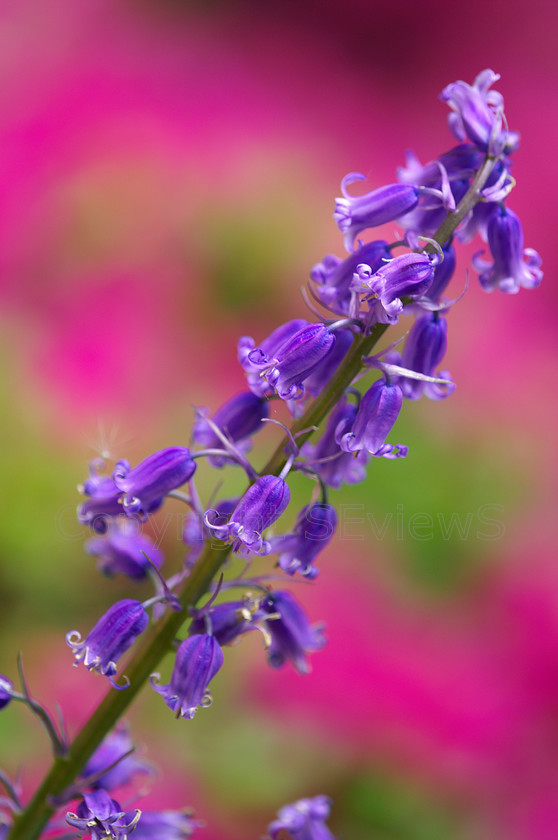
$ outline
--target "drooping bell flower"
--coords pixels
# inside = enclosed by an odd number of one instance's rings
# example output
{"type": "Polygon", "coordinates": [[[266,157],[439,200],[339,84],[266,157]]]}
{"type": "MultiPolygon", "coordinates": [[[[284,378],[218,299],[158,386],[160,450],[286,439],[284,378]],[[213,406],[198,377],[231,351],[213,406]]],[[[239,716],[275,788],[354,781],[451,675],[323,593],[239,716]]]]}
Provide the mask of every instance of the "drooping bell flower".
{"type": "Polygon", "coordinates": [[[90,465],[90,477],[77,489],[89,498],[78,507],[77,514],[78,521],[82,524],[89,526],[98,533],[105,533],[112,519],[124,513],[121,502],[122,492],[116,485],[111,477],[98,474],[98,464],[94,461],[90,465]]]}
{"type": "Polygon", "coordinates": [[[334,836],[324,822],[329,818],[331,807],[331,801],[327,796],[319,795],[312,798],[302,799],[294,803],[285,806],[278,811],[278,818],[268,826],[268,832],[271,840],[276,840],[284,830],[291,840],[335,840],[334,836]]]}
{"type": "Polygon", "coordinates": [[[138,824],[134,830],[134,836],[129,840],[186,840],[191,837],[197,828],[203,827],[204,823],[193,819],[192,813],[187,810],[181,811],[147,811],[143,810],[138,824]]]}
{"type": "Polygon", "coordinates": [[[341,233],[344,233],[344,243],[347,251],[353,252],[355,237],[363,230],[381,225],[387,222],[392,221],[407,213],[415,207],[419,198],[419,192],[414,185],[397,183],[386,185],[361,196],[351,196],[346,189],[349,184],[359,180],[365,180],[366,176],[360,173],[349,173],[341,182],[342,198],[336,198],[333,216],[341,233]]]}
{"type": "Polygon", "coordinates": [[[402,405],[402,392],[399,385],[380,379],[372,386],[362,398],[351,430],[338,435],[338,442],[341,449],[346,452],[356,452],[363,449],[375,457],[398,458],[407,456],[408,448],[400,444],[394,445],[385,443],[386,438],[396,421],[402,405]]]}
{"type": "Polygon", "coordinates": [[[337,524],[337,517],[335,509],[330,504],[314,503],[303,508],[298,517],[292,533],[270,537],[271,554],[279,554],[278,562],[281,569],[291,576],[298,573],[310,580],[317,578],[319,571],[313,564],[317,556],[333,537],[337,524]]]}
{"type": "Polygon", "coordinates": [[[136,774],[149,774],[153,772],[152,766],[146,761],[140,758],[132,751],[134,746],[126,724],[120,722],[117,726],[103,741],[86,763],[80,775],[84,779],[95,778],[87,783],[94,789],[102,788],[107,791],[120,787],[128,783],[136,774]]]}
{"type": "MultiPolygon", "coordinates": [[[[237,395],[223,405],[210,420],[218,428],[229,441],[239,445],[240,451],[244,453],[250,450],[250,437],[263,427],[262,419],[269,417],[269,406],[267,401],[250,390],[237,395]]],[[[223,443],[207,421],[208,413],[206,409],[197,409],[197,416],[192,431],[192,438],[195,443],[207,448],[223,448],[223,443]]],[[[225,457],[211,456],[207,459],[214,468],[221,468],[231,461],[225,457]]]]}
{"type": "Polygon", "coordinates": [[[208,609],[203,608],[197,611],[190,625],[190,632],[194,634],[210,631],[222,647],[233,644],[238,640],[240,636],[250,631],[260,629],[261,622],[266,618],[267,614],[260,607],[259,600],[251,597],[247,597],[242,600],[233,601],[219,604],[212,606],[208,609]]]}
{"type": "Polygon", "coordinates": [[[123,811],[119,803],[110,797],[106,790],[100,789],[90,793],[82,793],[83,799],[78,806],[76,813],[68,812],[66,816],[66,821],[69,825],[82,831],[88,831],[91,840],[106,840],[110,838],[117,840],[127,840],[128,836],[134,829],[140,819],[142,811],[138,809],[128,812],[123,811]]]}
{"type": "Polygon", "coordinates": [[[312,470],[317,473],[326,485],[335,489],[339,489],[343,483],[350,484],[360,483],[366,476],[366,465],[368,461],[368,455],[364,449],[356,454],[343,452],[336,439],[352,428],[358,408],[344,396],[331,413],[324,432],[317,444],[306,443],[301,450],[312,470]]]}
{"type": "Polygon", "coordinates": [[[524,237],[520,218],[511,210],[501,205],[497,205],[489,219],[487,227],[487,238],[493,260],[492,264],[481,256],[482,252],[477,252],[473,258],[473,266],[479,273],[479,279],[484,290],[490,292],[497,288],[502,292],[516,294],[521,287],[529,289],[536,288],[542,280],[541,259],[539,255],[534,249],[524,248],[524,237]]]}
{"type": "Polygon", "coordinates": [[[80,632],[73,630],[66,635],[66,643],[74,650],[75,665],[82,661],[88,670],[107,676],[113,687],[120,689],[127,686],[118,686],[113,679],[117,672],[116,662],[133,644],[138,636],[144,631],[148,624],[149,618],[141,602],[126,598],[114,604],[101,618],[82,642],[80,632]]]}
{"type": "Polygon", "coordinates": [[[281,667],[286,661],[290,661],[299,673],[304,674],[310,672],[310,667],[307,657],[307,653],[319,650],[325,645],[325,638],[321,626],[312,626],[302,608],[291,593],[287,591],[276,591],[268,594],[261,604],[261,608],[270,616],[266,622],[271,638],[271,642],[267,655],[269,664],[275,667],[281,667]]]}
{"type": "Polygon", "coordinates": [[[238,344],[238,359],[241,365],[246,372],[248,386],[253,393],[260,397],[271,396],[274,392],[262,373],[270,359],[274,358],[277,350],[289,339],[310,323],[303,319],[294,319],[278,327],[265,339],[258,346],[253,338],[245,336],[240,338],[238,344]]]}
{"type": "Polygon", "coordinates": [[[424,294],[433,282],[435,268],[440,260],[439,254],[416,253],[412,252],[394,258],[385,264],[374,273],[369,266],[363,264],[358,266],[352,285],[353,290],[363,295],[364,300],[373,301],[377,299],[385,312],[387,323],[396,323],[404,305],[402,299],[407,296],[418,297],[424,294]]]}
{"type": "Polygon", "coordinates": [[[123,460],[118,463],[113,473],[113,481],[122,493],[122,510],[129,515],[134,515],[142,520],[146,519],[151,505],[162,500],[167,494],[190,480],[196,469],[196,464],[192,457],[189,449],[185,447],[171,447],[152,454],[135,467],[131,468],[128,461],[123,460]]]}
{"type": "Polygon", "coordinates": [[[99,558],[98,567],[108,578],[118,574],[124,574],[134,580],[144,580],[152,564],[159,569],[162,565],[164,560],[164,554],[147,535],[142,534],[136,521],[123,517],[119,517],[111,523],[106,535],[90,539],[85,545],[85,551],[90,554],[99,558]]]}
{"type": "MultiPolygon", "coordinates": [[[[449,371],[434,371],[445,355],[447,344],[447,323],[445,318],[433,313],[418,318],[411,329],[406,341],[401,360],[401,367],[429,376],[451,380],[449,371]]],[[[404,398],[415,400],[420,398],[423,394],[431,399],[438,400],[448,396],[456,389],[454,384],[445,385],[423,381],[402,376],[398,379],[404,398]]]]}
{"type": "Polygon", "coordinates": [[[304,387],[306,392],[313,397],[317,397],[321,393],[337,371],[347,354],[352,344],[353,336],[349,329],[339,329],[335,334],[335,341],[330,350],[320,362],[316,365],[311,373],[304,379],[304,387]]]}
{"type": "Polygon", "coordinates": [[[211,704],[212,700],[208,685],[222,666],[224,658],[221,648],[214,636],[206,633],[189,636],[178,648],[170,684],[162,686],[158,682],[160,674],[153,674],[149,680],[153,689],[163,697],[167,706],[179,717],[193,719],[198,707],[206,708],[211,704]]]}
{"type": "Polygon", "coordinates": [[[217,509],[208,510],[205,515],[205,523],[212,535],[225,542],[232,542],[234,551],[246,557],[252,554],[265,555],[269,553],[269,544],[262,536],[262,532],[280,517],[289,503],[290,493],[288,486],[284,480],[271,474],[259,478],[247,491],[237,504],[226,524],[219,524],[217,509]]]}
{"type": "Polygon", "coordinates": [[[265,379],[272,390],[283,400],[300,400],[305,394],[304,381],[329,353],[335,342],[336,336],[324,323],[308,324],[299,330],[276,349],[273,355],[269,356],[262,352],[261,347],[250,352],[247,358],[252,367],[260,370],[260,375],[265,379]]]}
{"type": "Polygon", "coordinates": [[[498,156],[503,150],[512,151],[517,147],[519,137],[513,132],[508,132],[503,122],[503,97],[499,92],[489,89],[501,77],[491,70],[487,69],[477,75],[472,85],[459,81],[447,85],[440,94],[440,100],[447,102],[453,112],[447,117],[450,128],[456,138],[460,141],[468,139],[480,149],[498,156]]]}
{"type": "Polygon", "coordinates": [[[351,303],[354,296],[351,290],[351,286],[357,266],[361,263],[369,265],[373,273],[383,265],[384,261],[392,258],[387,241],[379,240],[364,244],[353,253],[343,260],[333,255],[326,255],[321,263],[315,265],[310,272],[311,279],[316,285],[315,293],[324,306],[336,314],[352,317],[351,303]]]}

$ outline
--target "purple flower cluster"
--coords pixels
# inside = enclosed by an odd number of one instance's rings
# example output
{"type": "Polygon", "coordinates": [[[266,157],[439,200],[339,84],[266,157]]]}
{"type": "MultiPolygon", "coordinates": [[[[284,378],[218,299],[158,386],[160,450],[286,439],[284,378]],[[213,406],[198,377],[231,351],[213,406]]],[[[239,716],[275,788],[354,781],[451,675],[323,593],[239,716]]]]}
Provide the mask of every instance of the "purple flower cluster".
{"type": "MultiPolygon", "coordinates": [[[[424,166],[410,152],[395,181],[357,196],[348,192],[349,185],[365,178],[356,172],[344,177],[333,214],[349,256],[327,255],[311,269],[309,291],[314,320],[294,319],[278,326],[259,342],[244,335],[237,344],[238,361],[246,376],[246,388],[213,411],[197,408],[189,446],[174,446],[154,452],[133,467],[123,458],[109,471],[102,460],[92,462],[77,520],[93,532],[85,547],[107,576],[123,575],[135,582],[153,580],[157,594],[144,602],[127,597],[113,604],[84,638],[75,630],[65,636],[77,664],[106,677],[116,689],[127,687],[116,682],[120,660],[148,627],[150,607],[155,621],[169,606],[183,617],[182,638],[172,640],[176,651],[169,682],[161,685],[159,674],[151,674],[150,684],[177,718],[189,719],[212,702],[210,685],[225,663],[225,649],[256,629],[262,636],[269,664],[276,669],[288,663],[302,675],[310,671],[309,656],[326,644],[322,626],[311,623],[298,599],[274,582],[299,576],[309,582],[318,578],[321,552],[332,543],[337,525],[336,509],[328,502],[328,490],[362,481],[375,458],[398,459],[407,456],[407,445],[393,442],[393,431],[405,400],[446,398],[456,387],[443,364],[447,348],[447,317],[452,304],[444,295],[457,267],[455,245],[479,235],[488,244],[490,259],[478,251],[472,260],[483,290],[516,293],[522,288],[534,288],[541,282],[540,256],[525,246],[520,218],[504,204],[513,185],[511,156],[518,147],[518,134],[508,130],[501,94],[491,88],[500,77],[486,69],[470,85],[460,80],[445,87],[440,96],[450,107],[449,127],[458,144],[424,166]],[[171,497],[188,508],[181,537],[189,550],[180,569],[165,579],[163,551],[143,528],[171,497]],[[223,564],[230,551],[243,571],[208,585],[211,595],[203,606],[179,597],[183,581],[198,580],[201,551],[222,552],[223,564]],[[247,481],[234,498],[220,496],[220,480],[204,505],[197,482],[197,462],[202,458],[210,470],[232,466],[244,471],[247,481]],[[260,470],[248,459],[254,436],[271,422],[280,424],[287,433],[275,456],[260,470]],[[313,479],[313,490],[298,509],[292,511],[288,479],[291,469],[313,479]],[[403,338],[372,356],[365,356],[389,327],[406,317],[414,318],[403,338]],[[366,230],[395,221],[403,231],[399,241],[361,239],[366,230]],[[297,418],[291,430],[274,416],[283,407],[284,416],[297,418]],[[303,415],[310,399],[318,407],[305,428],[303,415]],[[323,420],[317,441],[306,440],[323,420]],[[266,556],[275,558],[272,571],[264,567],[266,556]],[[230,597],[230,590],[240,586],[245,595],[230,597]],[[365,387],[354,387],[366,375],[365,387]],[[291,525],[280,525],[285,513],[291,525]]],[[[127,730],[121,726],[108,736],[84,767],[71,798],[81,797],[74,812],[67,812],[66,823],[94,840],[101,837],[176,840],[189,837],[198,825],[186,812],[123,810],[112,793],[150,767],[135,757],[127,730]]],[[[331,807],[328,797],[318,796],[285,806],[268,828],[271,840],[287,835],[292,840],[335,840],[325,823],[331,807]]],[[[0,710],[16,698],[39,710],[39,704],[14,691],[11,681],[0,675],[0,710]]]]}

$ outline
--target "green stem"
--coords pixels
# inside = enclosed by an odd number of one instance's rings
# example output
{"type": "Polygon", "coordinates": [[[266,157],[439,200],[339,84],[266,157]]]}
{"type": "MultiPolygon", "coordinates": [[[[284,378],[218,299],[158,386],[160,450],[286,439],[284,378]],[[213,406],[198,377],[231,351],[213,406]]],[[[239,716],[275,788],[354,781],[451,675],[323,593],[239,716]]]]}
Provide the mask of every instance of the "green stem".
{"type": "MultiPolygon", "coordinates": [[[[230,551],[230,545],[217,547],[208,541],[179,596],[184,612],[169,612],[148,630],[138,644],[125,670],[130,682],[130,687],[123,691],[110,690],[78,734],[64,757],[57,757],[28,806],[15,819],[8,840],[36,840],[57,807],[56,800],[71,786],[89,758],[120,718],[166,653],[172,649],[172,642],[188,616],[188,612],[209,590],[211,582],[224,563],[230,551]]],[[[389,325],[377,324],[368,335],[359,337],[354,340],[343,365],[320,395],[314,400],[301,418],[293,423],[292,434],[320,425],[340,399],[362,367],[362,357],[368,355],[387,329],[389,325]]],[[[468,191],[454,212],[447,216],[433,238],[441,245],[445,244],[453,234],[457,226],[475,205],[496,161],[488,156],[478,171],[468,191]]],[[[290,440],[285,436],[260,473],[278,475],[286,462],[285,450],[290,440]]],[[[297,444],[301,445],[313,434],[312,429],[296,437],[297,444]]]]}

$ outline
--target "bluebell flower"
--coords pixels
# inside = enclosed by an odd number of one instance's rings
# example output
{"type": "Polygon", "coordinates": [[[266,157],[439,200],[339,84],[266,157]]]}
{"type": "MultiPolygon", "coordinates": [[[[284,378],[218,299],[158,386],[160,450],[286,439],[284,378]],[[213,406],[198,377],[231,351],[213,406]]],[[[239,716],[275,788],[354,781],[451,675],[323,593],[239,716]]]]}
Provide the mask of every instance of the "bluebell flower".
{"type": "Polygon", "coordinates": [[[130,736],[128,726],[121,721],[117,726],[103,741],[84,766],[80,775],[84,780],[97,775],[97,778],[88,783],[94,789],[102,788],[107,791],[126,785],[136,774],[149,774],[153,772],[152,766],[146,761],[138,757],[132,750],[134,746],[130,736]]]}
{"type": "Polygon", "coordinates": [[[71,826],[89,832],[90,840],[106,840],[110,838],[117,840],[127,840],[128,834],[132,832],[140,819],[141,813],[139,809],[128,812],[123,811],[119,803],[110,797],[106,790],[102,789],[89,793],[83,793],[83,800],[78,806],[76,813],[67,812],[65,821],[71,826]]]}
{"type": "Polygon", "coordinates": [[[10,703],[12,699],[13,685],[12,681],[3,675],[0,674],[0,709],[4,708],[10,703]]]}
{"type": "Polygon", "coordinates": [[[308,579],[315,579],[320,571],[312,564],[317,556],[329,542],[333,536],[337,525],[337,517],[335,509],[330,504],[314,503],[303,508],[298,517],[292,533],[284,535],[278,535],[270,538],[271,554],[279,554],[278,562],[281,569],[291,576],[297,572],[308,579]]]}
{"type": "Polygon", "coordinates": [[[247,491],[237,504],[227,524],[219,524],[219,512],[213,508],[205,513],[205,523],[212,535],[225,542],[232,542],[234,551],[246,556],[253,554],[265,555],[269,553],[269,543],[263,539],[262,532],[280,517],[289,503],[290,493],[288,486],[284,480],[271,474],[259,478],[247,491]]]}
{"type": "Polygon", "coordinates": [[[134,830],[133,840],[187,840],[197,828],[203,827],[203,823],[194,819],[190,811],[142,811],[140,819],[134,830]]]}
{"type": "Polygon", "coordinates": [[[385,443],[386,438],[396,421],[402,405],[402,391],[398,384],[380,379],[372,386],[362,398],[354,421],[350,430],[343,433],[338,432],[337,439],[342,450],[349,453],[364,449],[371,455],[375,457],[398,458],[407,456],[408,448],[400,444],[394,445],[385,443]]]}
{"type": "MultiPolygon", "coordinates": [[[[401,359],[401,367],[429,376],[441,378],[451,380],[449,372],[445,370],[436,372],[435,370],[442,360],[445,354],[447,345],[447,323],[445,318],[433,313],[421,317],[416,320],[407,338],[401,359]]],[[[450,395],[455,389],[455,385],[442,385],[438,383],[432,383],[402,376],[399,382],[404,398],[416,400],[424,394],[431,399],[438,400],[450,395]]]]}
{"type": "Polygon", "coordinates": [[[148,536],[142,534],[136,521],[123,517],[119,517],[111,523],[106,535],[90,539],[85,545],[85,551],[90,554],[99,558],[98,567],[105,574],[110,577],[120,573],[126,575],[135,580],[144,580],[152,564],[159,569],[162,565],[164,560],[163,553],[148,536]]]}
{"type": "Polygon", "coordinates": [[[305,395],[304,381],[330,352],[335,342],[335,334],[322,323],[307,325],[293,334],[270,355],[264,353],[261,346],[249,352],[244,365],[251,365],[254,370],[259,370],[261,375],[267,382],[270,388],[278,394],[280,398],[286,400],[300,399],[305,395]]]}
{"type": "Polygon", "coordinates": [[[253,393],[261,397],[273,395],[274,390],[263,376],[262,371],[283,344],[303,328],[309,325],[309,321],[302,319],[294,319],[278,327],[265,339],[258,346],[253,338],[245,336],[240,338],[238,344],[238,360],[246,373],[248,386],[253,393]]]}
{"type": "Polygon", "coordinates": [[[340,231],[344,236],[344,242],[346,250],[352,253],[355,238],[361,231],[392,221],[407,213],[415,207],[419,198],[419,191],[414,185],[397,183],[383,186],[362,196],[351,196],[346,189],[349,184],[359,180],[365,180],[366,176],[360,173],[349,173],[343,180],[341,186],[343,197],[335,199],[335,209],[333,215],[340,231]]]}
{"type": "Polygon", "coordinates": [[[190,719],[194,717],[198,707],[207,708],[212,701],[208,685],[222,666],[224,658],[221,648],[214,636],[205,633],[191,636],[181,643],[177,652],[170,684],[163,686],[158,684],[160,674],[153,674],[149,680],[155,691],[163,696],[166,704],[179,717],[190,719]]]}
{"type": "Polygon", "coordinates": [[[315,265],[310,272],[311,278],[316,285],[315,294],[323,304],[334,313],[344,316],[351,316],[351,301],[354,296],[351,287],[353,276],[359,263],[368,264],[374,272],[383,265],[384,261],[393,258],[387,242],[381,239],[364,244],[343,260],[333,255],[326,255],[321,263],[315,265]]]}
{"type": "Polygon", "coordinates": [[[207,630],[213,635],[221,646],[234,644],[240,636],[253,630],[261,629],[261,622],[267,617],[267,613],[260,608],[259,599],[248,596],[241,600],[237,600],[213,605],[207,609],[203,608],[195,611],[193,620],[190,625],[190,634],[202,633],[207,630]]]}
{"type": "Polygon", "coordinates": [[[375,272],[368,266],[364,264],[358,265],[352,284],[352,289],[362,295],[364,300],[373,301],[377,299],[385,312],[387,323],[396,323],[399,315],[403,310],[403,303],[402,298],[409,296],[416,297],[423,295],[428,289],[433,281],[435,269],[440,261],[440,256],[436,254],[416,253],[412,252],[394,258],[385,264],[375,272]]]}
{"type": "Polygon", "coordinates": [[[310,672],[310,667],[307,657],[307,653],[319,650],[325,645],[325,638],[321,626],[312,626],[302,608],[291,593],[287,591],[276,591],[268,594],[261,604],[261,608],[270,616],[266,622],[271,638],[271,643],[268,650],[268,663],[274,667],[281,667],[286,661],[290,661],[298,672],[304,674],[310,672]]]}
{"type": "MultiPolygon", "coordinates": [[[[244,453],[249,450],[250,443],[249,438],[263,427],[262,419],[269,417],[269,406],[267,401],[250,390],[237,395],[225,403],[210,420],[222,432],[227,439],[236,444],[240,443],[239,449],[244,453]]],[[[206,419],[209,415],[206,409],[198,409],[192,432],[192,438],[195,443],[206,448],[222,448],[223,444],[206,419]]],[[[227,457],[210,456],[208,460],[212,467],[220,468],[231,462],[227,457]]]]}
{"type": "Polygon", "coordinates": [[[496,205],[487,223],[487,238],[493,260],[492,263],[482,258],[479,251],[473,258],[473,266],[480,274],[479,279],[484,290],[490,292],[497,288],[506,293],[517,293],[521,287],[531,289],[536,288],[542,280],[541,259],[538,253],[532,249],[525,249],[523,231],[520,219],[513,211],[501,205],[496,205]]]}
{"type": "Polygon", "coordinates": [[[90,478],[77,488],[88,498],[78,507],[77,514],[78,521],[82,524],[89,526],[98,533],[106,533],[109,524],[113,518],[123,514],[123,509],[120,501],[122,493],[110,476],[103,476],[98,473],[95,461],[90,466],[90,478]]]}
{"type": "Polygon", "coordinates": [[[196,464],[192,457],[189,449],[185,447],[171,447],[152,454],[133,469],[127,460],[119,461],[113,473],[113,481],[122,493],[122,509],[128,515],[135,515],[142,520],[146,519],[151,505],[160,502],[169,492],[179,487],[191,479],[196,469],[196,464]]]}
{"type": "Polygon", "coordinates": [[[335,489],[339,489],[343,483],[350,484],[360,483],[366,476],[366,465],[368,461],[368,455],[364,449],[355,454],[343,452],[336,440],[352,427],[357,413],[357,407],[344,396],[330,414],[325,430],[317,444],[307,442],[301,450],[312,470],[317,473],[326,485],[335,489]]]}
{"type": "Polygon", "coordinates": [[[141,602],[127,598],[114,604],[101,618],[83,641],[78,631],[70,631],[66,636],[66,643],[74,650],[75,665],[82,661],[87,669],[108,677],[114,688],[122,688],[115,683],[113,678],[117,672],[116,662],[133,644],[138,636],[146,629],[149,619],[141,602]]]}
{"type": "Polygon", "coordinates": [[[331,801],[327,796],[319,795],[312,798],[302,799],[294,803],[285,806],[279,810],[277,819],[268,826],[269,837],[273,840],[277,840],[282,831],[286,831],[291,840],[335,840],[334,836],[325,824],[330,815],[331,801]]]}
{"type": "Polygon", "coordinates": [[[448,118],[450,128],[456,138],[460,141],[468,139],[480,149],[496,156],[505,150],[512,151],[517,147],[518,139],[516,134],[508,131],[504,126],[503,117],[503,98],[501,94],[489,88],[501,77],[491,70],[487,69],[477,75],[472,85],[459,81],[447,85],[440,94],[440,98],[448,103],[452,111],[448,118]]]}

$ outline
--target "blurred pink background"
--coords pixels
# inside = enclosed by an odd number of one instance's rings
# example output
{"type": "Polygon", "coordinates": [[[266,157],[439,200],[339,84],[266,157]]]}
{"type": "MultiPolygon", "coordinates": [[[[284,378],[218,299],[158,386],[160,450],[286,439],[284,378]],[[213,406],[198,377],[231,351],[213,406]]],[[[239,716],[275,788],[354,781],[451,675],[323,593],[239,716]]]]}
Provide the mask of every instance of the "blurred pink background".
{"type": "MultiPolygon", "coordinates": [[[[411,450],[406,462],[375,465],[368,483],[335,495],[345,527],[323,557],[317,586],[296,591],[316,620],[326,620],[329,646],[314,657],[311,676],[267,669],[259,642],[251,638],[230,653],[230,667],[215,681],[215,705],[189,722],[176,722],[147,691],[130,716],[135,733],[164,772],[147,799],[153,808],[194,804],[207,825],[205,840],[259,837],[281,803],[323,791],[335,799],[332,827],[341,838],[391,840],[554,840],[558,834],[558,574],[555,558],[556,287],[554,155],[558,142],[556,6],[551,2],[373,3],[357,0],[270,4],[231,2],[21,0],[0,5],[0,386],[4,399],[4,508],[0,578],[6,602],[0,672],[15,675],[15,650],[22,649],[36,695],[61,702],[74,729],[105,691],[104,680],[71,668],[63,632],[98,616],[116,596],[130,597],[126,582],[99,580],[73,519],[75,488],[99,448],[134,461],[163,446],[188,443],[192,404],[216,407],[244,385],[236,360],[236,340],[245,333],[261,339],[282,320],[303,316],[299,289],[324,253],[342,254],[342,241],[330,216],[341,178],[349,171],[365,171],[372,187],[391,182],[409,147],[425,162],[453,145],[438,92],[451,80],[472,78],[486,66],[500,73],[508,120],[523,138],[513,171],[518,183],[508,203],[523,220],[526,244],[541,252],[545,277],[541,289],[511,297],[483,294],[472,271],[467,294],[451,314],[447,363],[459,387],[448,402],[409,405],[398,429],[411,450]],[[454,514],[468,529],[421,540],[410,529],[411,516],[427,510],[438,524],[454,514]]],[[[31,764],[39,739],[19,708],[0,717],[4,768],[31,764]]],[[[450,291],[459,294],[474,245],[464,252],[450,291]]],[[[47,761],[44,749],[23,780],[28,791],[47,761]]],[[[166,543],[177,564],[176,534],[166,543]]]]}

